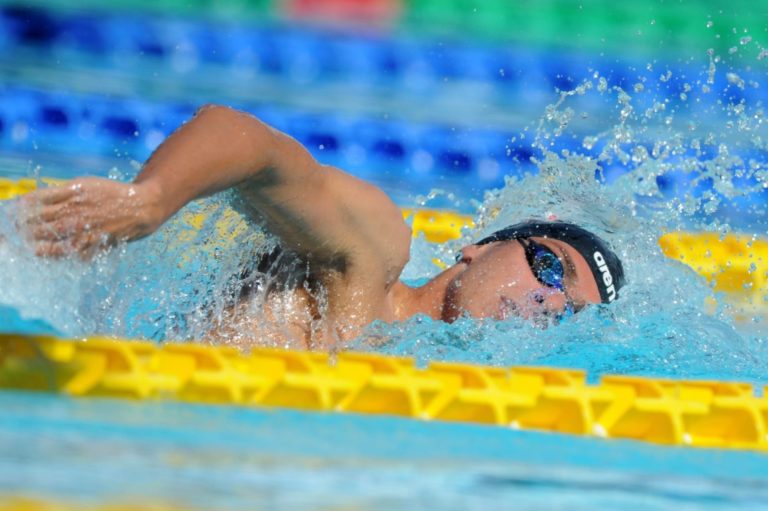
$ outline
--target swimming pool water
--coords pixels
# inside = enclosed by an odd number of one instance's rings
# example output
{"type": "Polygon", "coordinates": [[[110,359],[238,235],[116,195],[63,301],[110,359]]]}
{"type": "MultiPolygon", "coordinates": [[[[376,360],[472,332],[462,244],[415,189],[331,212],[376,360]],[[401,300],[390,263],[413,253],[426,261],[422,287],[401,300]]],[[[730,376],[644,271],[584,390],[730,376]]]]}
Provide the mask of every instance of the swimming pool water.
{"type": "MultiPolygon", "coordinates": [[[[634,266],[626,300],[611,309],[594,309],[543,331],[518,323],[444,326],[419,319],[394,327],[374,326],[371,333],[391,339],[377,351],[428,360],[451,360],[499,365],[538,364],[588,369],[591,379],[606,372],[767,382],[768,350],[763,324],[741,331],[723,308],[712,311],[704,303],[713,293],[691,272],[664,259],[654,242],[662,230],[731,227],[764,234],[766,226],[764,92],[759,62],[743,69],[698,47],[690,59],[634,61],[623,58],[408,37],[376,38],[268,24],[222,26],[182,18],[34,12],[30,31],[22,9],[1,11],[0,64],[0,175],[72,177],[84,172],[127,180],[167,134],[206,101],[222,102],[249,109],[300,139],[323,161],[339,165],[384,187],[399,204],[454,208],[478,213],[482,228],[551,210],[611,229],[634,266]],[[584,80],[591,84],[583,92],[560,98],[554,87],[569,91],[584,80]],[[484,200],[483,191],[491,186],[502,190],[484,200]],[[594,176],[610,186],[597,194],[594,176]]],[[[44,395],[4,392],[0,394],[0,494],[79,505],[161,503],[191,509],[597,509],[768,509],[768,462],[762,453],[661,447],[466,425],[410,422],[406,420],[176,404],[79,401],[44,395]]],[[[185,280],[178,261],[211,269],[235,262],[222,253],[167,243],[183,226],[174,223],[167,231],[87,268],[78,262],[40,263],[28,256],[18,238],[14,250],[3,254],[0,322],[6,329],[80,336],[95,331],[157,339],[190,338],[199,333],[181,320],[200,303],[193,296],[210,282],[185,280]]],[[[417,239],[406,277],[418,279],[433,271],[432,256],[447,261],[469,235],[441,251],[417,239]]]]}
{"type": "Polygon", "coordinates": [[[651,510],[682,509],[768,509],[768,466],[763,455],[758,453],[665,447],[622,441],[605,441],[553,434],[531,433],[481,426],[417,422],[403,419],[164,403],[138,403],[103,400],[75,400],[39,394],[5,392],[0,395],[0,452],[0,494],[22,495],[84,506],[107,502],[133,505],[162,504],[185,509],[288,509],[327,510],[352,507],[359,510],[464,509],[606,509],[651,510]]]}

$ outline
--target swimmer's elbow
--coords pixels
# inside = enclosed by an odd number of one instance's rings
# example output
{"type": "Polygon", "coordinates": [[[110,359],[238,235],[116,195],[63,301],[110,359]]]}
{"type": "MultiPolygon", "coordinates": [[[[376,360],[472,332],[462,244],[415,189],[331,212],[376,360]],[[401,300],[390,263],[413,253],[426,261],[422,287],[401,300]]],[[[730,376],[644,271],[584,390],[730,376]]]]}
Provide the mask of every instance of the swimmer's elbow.
{"type": "Polygon", "coordinates": [[[222,134],[229,140],[248,140],[248,148],[255,149],[263,155],[272,146],[275,130],[252,114],[227,106],[210,103],[198,108],[193,118],[194,121],[209,130],[222,134]]]}
{"type": "Polygon", "coordinates": [[[209,103],[198,107],[193,115],[193,119],[206,118],[213,116],[218,117],[227,116],[231,116],[235,114],[236,110],[230,107],[223,105],[213,103],[209,103]]]}
{"type": "Polygon", "coordinates": [[[252,171],[249,177],[253,177],[268,167],[282,173],[284,178],[290,174],[296,177],[305,177],[306,169],[318,169],[317,163],[308,151],[296,140],[267,124],[252,114],[217,104],[205,104],[198,109],[195,115],[195,122],[201,123],[205,130],[223,134],[220,138],[225,139],[227,144],[235,144],[234,151],[230,145],[229,155],[237,154],[244,161],[250,162],[246,166],[252,171]]]}
{"type": "Polygon", "coordinates": [[[199,107],[194,114],[193,119],[209,123],[218,123],[228,127],[234,127],[252,129],[265,130],[269,127],[254,115],[228,106],[213,103],[209,103],[199,107]]]}

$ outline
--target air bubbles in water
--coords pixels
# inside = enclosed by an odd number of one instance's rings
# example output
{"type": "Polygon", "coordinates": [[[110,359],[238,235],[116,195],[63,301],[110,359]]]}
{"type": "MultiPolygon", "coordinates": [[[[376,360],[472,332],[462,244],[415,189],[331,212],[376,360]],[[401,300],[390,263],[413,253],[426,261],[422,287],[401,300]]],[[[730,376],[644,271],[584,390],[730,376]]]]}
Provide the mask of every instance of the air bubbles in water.
{"type": "MultiPolygon", "coordinates": [[[[460,247],[495,229],[530,218],[555,217],[579,223],[605,238],[623,259],[629,283],[615,304],[592,307],[543,329],[515,317],[499,322],[481,322],[462,319],[450,326],[420,317],[399,325],[377,324],[354,346],[416,356],[422,361],[447,359],[503,365],[544,364],[586,368],[596,372],[626,372],[676,376],[765,377],[767,357],[757,355],[754,339],[735,330],[728,304],[704,280],[682,264],[665,257],[657,241],[663,232],[704,229],[724,234],[734,230],[725,207],[768,187],[768,171],[757,157],[745,163],[743,155],[766,149],[762,108],[747,101],[731,101],[715,84],[721,57],[710,49],[698,77],[656,71],[649,62],[646,77],[627,77],[627,91],[597,72],[573,90],[560,92],[538,121],[531,144],[539,174],[522,178],[508,177],[503,188],[489,192],[477,209],[476,230],[440,247],[416,239],[405,277],[415,281],[433,276],[438,270],[432,259],[449,262],[460,247]],[[679,79],[689,82],[669,94],[679,79]]],[[[77,336],[95,332],[160,340],[200,338],[227,319],[227,308],[246,283],[256,290],[243,314],[258,317],[267,292],[276,282],[276,265],[254,269],[254,262],[274,247],[259,229],[242,221],[219,197],[192,204],[156,235],[131,245],[115,247],[90,265],[74,260],[46,261],[36,259],[11,225],[0,224],[0,233],[8,240],[0,245],[5,263],[0,301],[17,304],[24,315],[47,318],[61,333],[77,336]]],[[[432,156],[423,150],[409,162],[417,173],[427,173],[435,165],[432,156]]],[[[727,87],[743,89],[746,81],[734,71],[725,74],[727,87]]],[[[421,207],[437,199],[456,200],[437,190],[415,201],[421,207]]],[[[247,342],[249,329],[232,332],[233,343],[247,342]]],[[[521,137],[513,143],[522,145],[532,138],[521,137]]],[[[735,214],[749,217],[749,209],[735,214]]],[[[23,130],[14,127],[12,137],[23,130]]]]}
{"type": "MultiPolygon", "coordinates": [[[[707,92],[725,93],[714,89],[719,56],[711,49],[698,82],[690,76],[679,94],[680,104],[661,95],[661,89],[632,86],[633,96],[596,73],[580,86],[583,95],[594,85],[594,94],[614,99],[610,126],[590,131],[577,131],[571,111],[584,111],[577,94],[561,92],[557,101],[545,109],[533,142],[539,174],[521,179],[508,178],[505,187],[487,194],[476,219],[477,231],[448,244],[455,249],[483,235],[514,222],[551,215],[583,225],[610,242],[623,260],[629,283],[619,301],[607,307],[595,306],[544,330],[514,318],[499,323],[462,320],[451,326],[433,323],[423,318],[397,326],[377,325],[370,330],[385,345],[375,348],[389,353],[414,355],[423,362],[437,358],[505,365],[533,363],[587,368],[599,372],[627,372],[673,376],[763,379],[768,365],[758,352],[764,343],[736,329],[733,317],[738,308],[714,292],[711,284],[685,266],[664,256],[658,244],[660,234],[671,231],[704,230],[725,234],[731,231],[726,205],[763,189],[768,182],[765,164],[752,158],[749,165],[738,155],[759,146],[765,138],[760,105],[707,100],[707,92]],[[581,141],[581,149],[559,145],[574,136],[581,141]],[[741,134],[744,130],[760,130],[761,135],[746,140],[741,134]],[[698,92],[691,84],[706,82],[698,92]],[[638,112],[634,104],[649,105],[638,112]]],[[[426,260],[434,256],[433,247],[420,245],[413,258],[426,260]]],[[[744,80],[732,70],[725,75],[728,85],[742,87],[744,80]]],[[[606,111],[586,111],[588,119],[607,119],[606,111]]],[[[673,83],[671,70],[661,75],[659,83],[673,83]]],[[[743,290],[752,293],[753,283],[743,290]]]]}

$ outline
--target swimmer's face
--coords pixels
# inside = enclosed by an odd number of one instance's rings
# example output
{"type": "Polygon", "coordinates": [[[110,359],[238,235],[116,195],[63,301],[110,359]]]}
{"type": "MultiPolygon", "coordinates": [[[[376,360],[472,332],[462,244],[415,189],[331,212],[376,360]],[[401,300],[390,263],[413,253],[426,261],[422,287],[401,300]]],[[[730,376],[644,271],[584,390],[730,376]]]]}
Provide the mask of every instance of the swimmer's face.
{"type": "Polygon", "coordinates": [[[530,265],[524,246],[528,241],[513,240],[494,242],[483,245],[470,245],[461,250],[461,258],[457,266],[458,272],[449,285],[443,311],[443,319],[450,322],[465,314],[477,318],[487,318],[504,319],[511,316],[518,316],[528,319],[560,315],[569,310],[577,310],[589,303],[600,303],[600,293],[588,264],[581,254],[567,243],[549,238],[531,237],[531,242],[545,248],[539,252],[551,252],[562,265],[563,271],[562,289],[544,284],[538,279],[530,265]]]}

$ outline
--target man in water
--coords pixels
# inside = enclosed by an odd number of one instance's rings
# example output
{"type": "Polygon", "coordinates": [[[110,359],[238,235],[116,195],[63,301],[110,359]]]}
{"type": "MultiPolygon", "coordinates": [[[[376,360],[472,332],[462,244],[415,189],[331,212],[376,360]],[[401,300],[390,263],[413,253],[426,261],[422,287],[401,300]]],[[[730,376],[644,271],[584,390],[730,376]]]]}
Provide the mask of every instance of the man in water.
{"type": "MultiPolygon", "coordinates": [[[[462,316],[502,319],[515,314],[532,320],[576,312],[588,304],[613,302],[624,279],[620,261],[602,240],[577,226],[561,222],[529,222],[509,227],[462,249],[456,263],[420,287],[409,287],[398,279],[409,258],[411,233],[398,208],[380,189],[331,166],[319,164],[300,143],[249,115],[223,106],[205,106],[157,149],[132,184],[94,177],[77,179],[63,186],[38,191],[23,197],[27,227],[39,256],[58,257],[77,252],[84,257],[108,245],[139,239],[152,233],[191,200],[234,188],[240,208],[280,239],[281,247],[297,256],[307,269],[304,281],[275,292],[257,314],[231,311],[230,316],[257,339],[270,334],[262,326],[265,320],[281,322],[281,337],[274,344],[296,347],[328,348],[356,337],[372,320],[399,321],[420,313],[449,323],[462,316]]],[[[235,327],[225,320],[214,338],[235,327]]]]}

